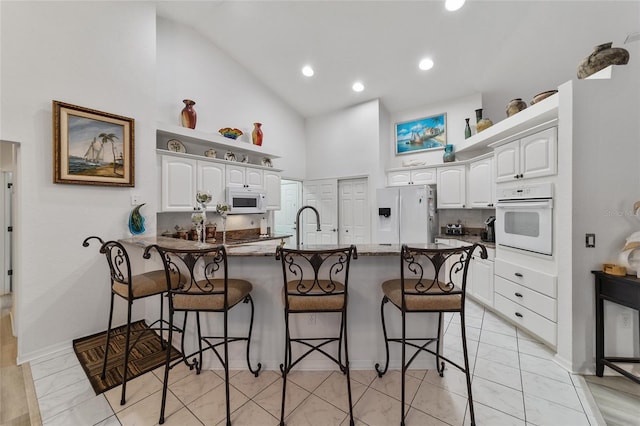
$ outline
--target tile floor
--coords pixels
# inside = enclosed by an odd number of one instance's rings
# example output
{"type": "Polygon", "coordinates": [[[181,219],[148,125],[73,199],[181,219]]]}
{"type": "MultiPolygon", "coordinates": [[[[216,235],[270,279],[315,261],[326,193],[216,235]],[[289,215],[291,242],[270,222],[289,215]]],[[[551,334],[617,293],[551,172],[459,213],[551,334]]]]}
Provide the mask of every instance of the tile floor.
{"type": "MultiPolygon", "coordinates": [[[[467,309],[468,343],[470,362],[473,369],[473,390],[477,425],[605,425],[604,421],[594,403],[585,381],[581,376],[571,375],[552,361],[552,354],[546,347],[477,305],[470,303],[467,309]]],[[[130,381],[127,390],[127,405],[119,406],[120,387],[96,397],[72,350],[45,361],[32,363],[33,378],[44,425],[156,425],[159,413],[163,367],[130,381]]],[[[442,379],[435,370],[411,370],[407,376],[408,425],[469,425],[464,374],[450,366],[442,379]]],[[[345,377],[335,371],[296,371],[289,376],[286,421],[289,426],[306,425],[348,425],[345,377]]],[[[199,376],[180,366],[171,371],[165,425],[225,424],[223,381],[217,371],[203,371],[199,376]]],[[[231,404],[233,425],[277,425],[280,412],[281,377],[275,371],[263,371],[257,379],[246,371],[234,371],[231,380],[231,404]]],[[[373,370],[352,371],[352,387],[356,425],[370,426],[399,424],[400,408],[400,371],[392,370],[379,379],[373,370]]],[[[459,316],[449,315],[444,339],[445,351],[452,359],[462,362],[459,316]]]]}

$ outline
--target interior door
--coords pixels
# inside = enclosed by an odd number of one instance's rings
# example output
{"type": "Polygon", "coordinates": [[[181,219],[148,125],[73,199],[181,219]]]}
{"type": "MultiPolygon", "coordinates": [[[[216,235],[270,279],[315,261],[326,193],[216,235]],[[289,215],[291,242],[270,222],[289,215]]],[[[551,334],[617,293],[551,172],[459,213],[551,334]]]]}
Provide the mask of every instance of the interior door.
{"type": "Polygon", "coordinates": [[[2,184],[4,189],[4,193],[0,198],[0,214],[2,214],[2,238],[0,238],[0,271],[3,275],[2,283],[0,286],[0,295],[12,292],[12,276],[10,272],[12,268],[12,197],[13,193],[12,172],[2,172],[2,184]]]}
{"type": "Polygon", "coordinates": [[[309,205],[314,207],[318,210],[320,217],[321,231],[317,231],[316,218],[314,212],[310,209],[305,210],[302,214],[301,221],[301,247],[303,243],[308,245],[317,244],[338,244],[338,200],[337,179],[326,179],[322,180],[303,181],[303,206],[309,205]]]}
{"type": "Polygon", "coordinates": [[[297,243],[295,239],[295,222],[296,214],[302,202],[302,183],[298,181],[282,180],[281,185],[281,209],[276,211],[275,212],[275,233],[281,235],[293,235],[290,239],[291,244],[295,247],[297,243]]]}
{"type": "Polygon", "coordinates": [[[368,193],[368,182],[366,178],[358,179],[341,180],[338,182],[339,204],[339,243],[343,245],[350,244],[360,244],[371,242],[370,231],[370,221],[368,193]]]}

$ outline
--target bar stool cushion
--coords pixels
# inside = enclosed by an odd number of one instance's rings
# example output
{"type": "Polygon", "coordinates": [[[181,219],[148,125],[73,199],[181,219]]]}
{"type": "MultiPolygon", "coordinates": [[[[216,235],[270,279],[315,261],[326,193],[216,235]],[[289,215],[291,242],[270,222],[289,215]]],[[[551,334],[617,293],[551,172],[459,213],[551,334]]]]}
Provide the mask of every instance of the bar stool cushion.
{"type": "MultiPolygon", "coordinates": [[[[187,310],[218,311],[224,309],[224,294],[220,293],[216,294],[202,294],[202,292],[195,284],[192,289],[192,293],[200,293],[191,295],[188,291],[183,294],[175,294],[173,297],[173,303],[174,309],[181,310],[187,310]]],[[[249,281],[229,278],[227,290],[228,302],[228,307],[232,307],[246,298],[252,290],[252,285],[249,281]]],[[[216,291],[222,291],[224,287],[224,279],[214,279],[210,281],[216,291]]],[[[205,280],[197,282],[200,288],[205,288],[210,283],[205,280]]]]}
{"type": "MultiPolygon", "coordinates": [[[[419,295],[413,295],[405,294],[406,308],[407,311],[423,311],[460,310],[462,298],[460,294],[449,294],[441,290],[439,286],[445,287],[444,283],[439,281],[423,294],[419,295]]],[[[402,293],[401,289],[402,279],[393,279],[383,282],[382,287],[383,292],[388,299],[397,307],[402,308],[402,293]]],[[[405,292],[416,292],[416,285],[419,281],[415,279],[405,279],[405,292]]],[[[456,286],[452,291],[460,291],[456,286]]]]}
{"type": "MultiPolygon", "coordinates": [[[[301,281],[291,281],[287,282],[289,307],[289,311],[338,311],[342,310],[345,301],[344,292],[344,285],[338,281],[320,280],[314,284],[314,280],[302,280],[302,284],[307,288],[312,288],[308,293],[303,293],[299,292],[298,287],[301,281]],[[330,292],[327,291],[335,284],[335,288],[330,292]]],[[[283,304],[284,302],[284,288],[282,292],[283,304]]]]}
{"type": "MultiPolygon", "coordinates": [[[[167,291],[167,285],[165,271],[163,270],[157,270],[133,276],[131,281],[133,297],[136,298],[148,296],[155,294],[159,294],[167,291]]],[[[114,281],[112,288],[114,292],[124,298],[129,298],[128,285],[122,282],[114,281]]],[[[177,288],[179,281],[179,274],[171,272],[171,284],[173,289],[177,288]]]]}

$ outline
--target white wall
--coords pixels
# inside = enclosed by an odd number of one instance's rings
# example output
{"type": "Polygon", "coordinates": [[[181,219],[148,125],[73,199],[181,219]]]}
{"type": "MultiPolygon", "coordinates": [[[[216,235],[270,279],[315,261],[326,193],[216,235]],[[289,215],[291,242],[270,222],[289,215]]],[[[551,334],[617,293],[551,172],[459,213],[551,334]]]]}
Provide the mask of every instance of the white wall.
{"type": "Polygon", "coordinates": [[[475,110],[482,107],[482,97],[479,93],[462,98],[454,99],[443,103],[426,105],[418,109],[405,110],[390,115],[389,133],[381,134],[381,144],[387,146],[384,159],[385,168],[393,168],[402,167],[404,162],[414,160],[431,164],[441,164],[444,151],[443,149],[395,156],[395,123],[446,113],[446,121],[447,143],[455,145],[464,141],[465,118],[470,118],[470,125],[475,135],[475,110]]]}
{"type": "Polygon", "coordinates": [[[160,122],[179,124],[180,112],[184,106],[181,100],[188,98],[196,101],[197,122],[196,129],[217,134],[219,129],[225,127],[240,128],[244,133],[237,141],[238,145],[250,142],[254,122],[261,122],[264,135],[263,147],[270,152],[279,153],[283,158],[273,160],[274,168],[283,169],[283,178],[302,179],[305,173],[305,129],[302,117],[267,89],[251,74],[213,44],[188,27],[159,17],[157,23],[157,94],[156,119],[160,122]]]}
{"type": "MultiPolygon", "coordinates": [[[[146,155],[155,149],[154,114],[155,92],[155,11],[153,4],[144,2],[1,2],[1,44],[2,72],[0,83],[2,90],[1,139],[20,142],[17,176],[15,278],[18,325],[18,357],[23,361],[68,345],[72,339],[104,329],[107,321],[109,292],[106,262],[98,256],[96,247],[83,248],[81,244],[85,237],[92,234],[119,239],[127,234],[127,219],[131,208],[129,195],[135,192],[144,200],[155,204],[156,186],[155,155],[146,155]],[[52,99],[135,118],[135,188],[124,188],[52,184],[52,99]]],[[[152,229],[155,225],[153,214],[146,224],[152,229]]]]}
{"type": "MultiPolygon", "coordinates": [[[[584,80],[574,81],[573,154],[573,278],[574,364],[583,370],[594,367],[595,323],[594,280],[590,270],[600,270],[604,262],[615,262],[627,236],[636,231],[640,231],[640,221],[633,214],[632,208],[635,201],[640,200],[640,138],[640,92],[640,42],[623,46],[630,51],[630,64],[623,66],[614,66],[612,80],[584,80]],[[585,248],[584,243],[585,233],[596,233],[596,248],[585,248]]],[[[628,308],[611,305],[608,310],[606,351],[608,356],[638,356],[638,342],[637,315],[635,325],[630,329],[621,329],[618,320],[618,313],[628,308]]]]}

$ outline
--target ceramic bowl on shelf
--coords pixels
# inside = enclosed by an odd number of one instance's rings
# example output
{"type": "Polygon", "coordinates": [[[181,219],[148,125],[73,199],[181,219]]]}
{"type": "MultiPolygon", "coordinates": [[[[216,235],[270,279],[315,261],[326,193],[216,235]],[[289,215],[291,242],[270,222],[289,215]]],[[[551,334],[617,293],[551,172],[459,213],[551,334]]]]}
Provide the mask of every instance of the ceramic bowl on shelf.
{"type": "Polygon", "coordinates": [[[219,129],[219,133],[223,136],[232,139],[236,139],[244,133],[240,130],[236,128],[230,128],[226,127],[228,128],[223,128],[219,129]]]}
{"type": "Polygon", "coordinates": [[[533,97],[529,105],[533,105],[554,94],[558,92],[558,90],[551,90],[543,92],[542,92],[538,94],[533,97]]]}
{"type": "Polygon", "coordinates": [[[185,147],[183,143],[177,139],[171,139],[167,141],[167,148],[169,151],[181,153],[185,153],[187,152],[185,147]]]}
{"type": "Polygon", "coordinates": [[[224,159],[228,161],[237,161],[234,153],[229,151],[225,154],[224,159]]]}
{"type": "Polygon", "coordinates": [[[272,164],[271,159],[266,157],[263,157],[261,161],[262,166],[269,167],[273,167],[272,164]]]}
{"type": "Polygon", "coordinates": [[[204,152],[204,154],[205,156],[211,158],[216,158],[216,150],[212,149],[209,149],[204,152]]]}

